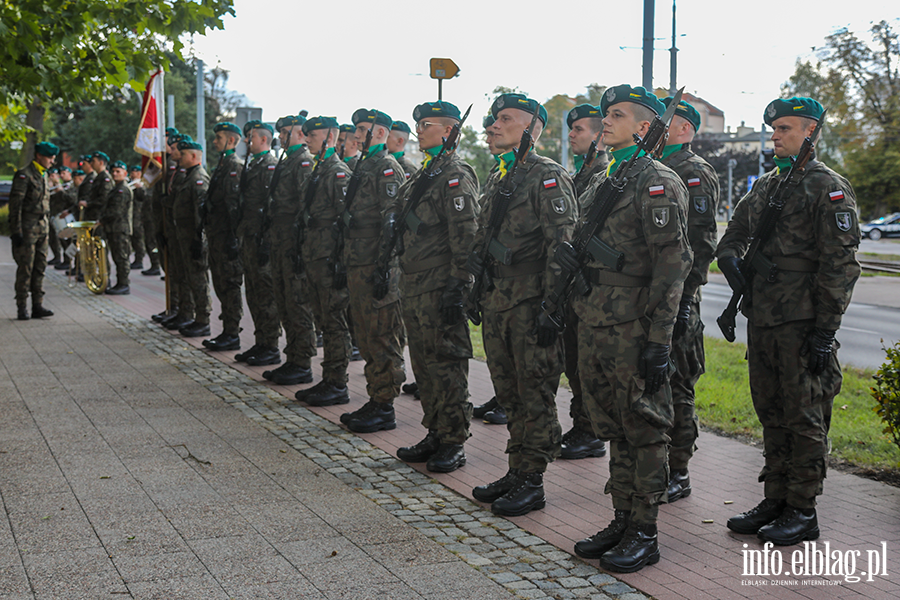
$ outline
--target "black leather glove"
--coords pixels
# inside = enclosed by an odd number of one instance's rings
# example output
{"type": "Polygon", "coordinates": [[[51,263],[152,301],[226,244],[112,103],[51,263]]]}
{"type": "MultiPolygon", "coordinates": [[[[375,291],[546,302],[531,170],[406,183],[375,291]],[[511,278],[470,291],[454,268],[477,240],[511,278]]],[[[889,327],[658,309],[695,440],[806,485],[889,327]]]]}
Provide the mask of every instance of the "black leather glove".
{"type": "Polygon", "coordinates": [[[190,246],[190,252],[192,260],[201,260],[203,255],[203,242],[201,238],[196,238],[191,241],[190,246]]]}
{"type": "Polygon", "coordinates": [[[23,234],[19,232],[15,232],[10,235],[10,238],[12,242],[13,247],[17,247],[21,246],[24,242],[24,238],[23,234]]]}
{"type": "Polygon", "coordinates": [[[688,324],[691,313],[691,297],[683,296],[680,303],[675,322],[673,333],[673,338],[677,339],[682,337],[687,332],[688,324]]]}
{"type": "Polygon", "coordinates": [[[440,298],[440,311],[442,322],[446,325],[454,325],[464,320],[464,308],[465,294],[469,282],[452,276],[448,280],[444,290],[440,298]]]}
{"type": "Polygon", "coordinates": [[[466,270],[476,276],[476,277],[481,276],[484,270],[484,262],[479,252],[477,250],[471,252],[467,260],[466,266],[466,270]]]}
{"type": "Polygon", "coordinates": [[[390,268],[383,269],[377,266],[369,279],[373,286],[373,297],[379,301],[386,297],[389,291],[390,275],[390,268]]]}
{"type": "Polygon", "coordinates": [[[341,290],[347,288],[347,272],[345,266],[339,261],[334,261],[332,264],[333,281],[332,286],[334,290],[341,290]]]}
{"type": "Polygon", "coordinates": [[[576,249],[568,242],[562,242],[557,248],[554,257],[555,261],[567,272],[572,273],[580,270],[582,266],[578,259],[576,249]]]}
{"type": "Polygon", "coordinates": [[[729,285],[734,292],[739,292],[743,290],[746,284],[746,280],[743,274],[740,270],[743,262],[739,257],[723,257],[718,259],[717,263],[719,268],[725,276],[729,285]]]}
{"type": "Polygon", "coordinates": [[[379,252],[383,256],[386,251],[394,232],[398,216],[396,213],[389,213],[384,216],[382,232],[380,241],[379,252]]]}
{"type": "Polygon", "coordinates": [[[237,260],[240,255],[240,248],[238,240],[236,236],[230,236],[226,241],[226,258],[231,261],[237,260]]]}
{"type": "Polygon", "coordinates": [[[811,374],[817,375],[823,372],[831,358],[834,348],[834,343],[835,331],[827,330],[815,326],[807,337],[800,349],[800,354],[804,356],[811,354],[809,361],[808,368],[811,374]]]}
{"type": "Polygon", "coordinates": [[[668,345],[651,342],[647,342],[639,358],[638,364],[639,376],[645,380],[645,392],[650,395],[655,394],[663,385],[668,375],[669,353],[670,349],[668,345]]]}
{"type": "Polygon", "coordinates": [[[542,309],[538,314],[535,320],[535,330],[538,346],[545,348],[554,344],[558,339],[560,332],[559,328],[557,327],[545,312],[542,309]]]}

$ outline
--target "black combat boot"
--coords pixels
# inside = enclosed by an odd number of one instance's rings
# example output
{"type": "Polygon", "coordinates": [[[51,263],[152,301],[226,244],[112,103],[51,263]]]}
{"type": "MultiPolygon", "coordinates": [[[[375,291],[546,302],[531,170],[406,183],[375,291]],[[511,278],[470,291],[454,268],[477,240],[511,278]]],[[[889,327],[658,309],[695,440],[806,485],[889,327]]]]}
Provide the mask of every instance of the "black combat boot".
{"type": "Polygon", "coordinates": [[[513,488],[492,503],[491,508],[493,513],[504,516],[519,516],[544,508],[546,503],[543,486],[543,473],[521,472],[513,488]]]}
{"type": "Polygon", "coordinates": [[[602,440],[598,439],[593,432],[586,432],[575,427],[566,432],[562,437],[560,458],[570,460],[592,457],[601,457],[605,456],[607,452],[605,444],[602,440]]]}
{"type": "Polygon", "coordinates": [[[130,295],[130,287],[128,284],[118,283],[113,287],[108,289],[104,292],[108,295],[130,295]]]}
{"type": "Polygon", "coordinates": [[[271,371],[267,371],[263,374],[265,378],[278,385],[294,385],[311,382],[313,378],[311,369],[303,367],[294,363],[288,362],[280,367],[271,371]]]}
{"type": "Polygon", "coordinates": [[[262,347],[260,345],[254,344],[251,348],[243,352],[236,354],[234,358],[236,362],[243,362],[247,360],[247,359],[260,351],[262,347]]]}
{"type": "Polygon", "coordinates": [[[660,559],[656,524],[640,524],[632,522],[628,526],[619,544],[606,552],[599,559],[600,566],[606,570],[623,573],[630,573],[638,571],[647,565],[652,565],[658,563],[660,559]]]}
{"type": "Polygon", "coordinates": [[[54,315],[53,311],[50,310],[43,307],[42,304],[33,304],[32,307],[31,318],[41,318],[50,317],[54,315]]]}
{"type": "Polygon", "coordinates": [[[447,444],[441,443],[437,450],[428,460],[426,465],[426,469],[431,472],[446,473],[452,472],[466,464],[466,457],[463,444],[447,444]]]}
{"type": "Polygon", "coordinates": [[[759,505],[748,511],[737,515],[731,518],[727,522],[727,527],[734,532],[741,534],[755,534],[759,532],[760,528],[774,521],[784,512],[786,505],[785,500],[779,500],[766,498],[759,505]]]}
{"type": "Polygon", "coordinates": [[[508,423],[508,416],[503,406],[498,403],[496,407],[484,414],[483,418],[483,422],[487,424],[503,425],[508,423]]]}
{"type": "Polygon", "coordinates": [[[281,354],[277,347],[269,347],[271,348],[260,347],[256,353],[246,358],[246,363],[251,366],[264,366],[282,363],[281,354]]]}
{"type": "Polygon", "coordinates": [[[517,469],[510,469],[504,477],[489,484],[473,488],[472,494],[475,499],[487,503],[491,503],[501,497],[513,488],[521,472],[517,469]]]}
{"type": "Polygon", "coordinates": [[[794,545],[806,540],[817,540],[820,534],[817,522],[817,516],[815,508],[801,509],[788,505],[780,516],[772,522],[760,528],[757,535],[761,540],[774,543],[781,546],[794,545]]]}
{"type": "Polygon", "coordinates": [[[240,336],[223,333],[216,337],[202,342],[207,349],[214,351],[219,351],[236,350],[240,348],[240,336]]]}
{"type": "Polygon", "coordinates": [[[18,320],[29,320],[30,317],[26,307],[24,306],[18,306],[18,312],[17,316],[18,320]]]}
{"type": "Polygon", "coordinates": [[[198,337],[210,335],[210,323],[199,323],[195,321],[194,322],[184,327],[179,329],[179,333],[185,337],[198,337]]]}
{"type": "Polygon", "coordinates": [[[428,461],[437,451],[440,445],[440,440],[434,431],[429,430],[425,438],[412,446],[406,447],[402,447],[397,450],[397,457],[405,462],[414,463],[419,463],[428,461]]]}
{"type": "Polygon", "coordinates": [[[346,413],[340,418],[350,430],[356,433],[371,433],[382,430],[392,430],[396,428],[396,424],[394,406],[390,403],[380,403],[370,399],[362,408],[352,413],[346,413]],[[344,419],[346,415],[350,415],[345,422],[344,419]]]}
{"type": "Polygon", "coordinates": [[[498,406],[498,401],[497,403],[496,397],[492,397],[489,401],[481,405],[474,407],[473,412],[473,418],[483,419],[484,415],[493,410],[498,406]]]}
{"type": "Polygon", "coordinates": [[[604,553],[613,548],[621,541],[630,522],[630,511],[620,510],[615,510],[614,519],[605,529],[590,537],[579,541],[575,544],[574,549],[575,553],[582,558],[591,559],[600,558],[604,553]]]}
{"type": "Polygon", "coordinates": [[[688,470],[683,468],[682,470],[673,470],[671,474],[668,486],[668,502],[671,503],[690,495],[692,490],[688,470]]]}
{"type": "Polygon", "coordinates": [[[188,325],[193,323],[193,319],[185,316],[177,315],[177,314],[173,317],[165,320],[159,323],[164,327],[169,330],[179,330],[184,327],[188,325]]]}

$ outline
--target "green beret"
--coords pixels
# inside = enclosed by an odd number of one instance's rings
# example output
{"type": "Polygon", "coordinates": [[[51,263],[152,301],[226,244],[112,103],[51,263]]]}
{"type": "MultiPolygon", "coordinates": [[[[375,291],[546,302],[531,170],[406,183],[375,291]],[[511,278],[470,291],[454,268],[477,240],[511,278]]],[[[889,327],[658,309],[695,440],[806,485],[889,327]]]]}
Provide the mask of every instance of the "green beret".
{"type": "Polygon", "coordinates": [[[590,104],[584,103],[573,108],[567,115],[567,124],[570,130],[576,121],[585,118],[601,118],[600,109],[590,104]]]}
{"type": "Polygon", "coordinates": [[[59,168],[57,167],[52,167],[47,170],[48,175],[49,174],[58,174],[59,172],[59,168]]]}
{"type": "Polygon", "coordinates": [[[391,127],[391,131],[398,131],[409,134],[411,133],[410,127],[405,122],[401,121],[394,121],[391,127]]]}
{"type": "Polygon", "coordinates": [[[362,122],[365,122],[376,125],[380,125],[390,129],[392,125],[393,121],[391,117],[385,113],[374,109],[363,109],[361,108],[354,112],[351,119],[353,124],[357,125],[362,122]]]}
{"type": "Polygon", "coordinates": [[[142,167],[139,165],[134,165],[136,166],[132,166],[129,170],[129,172],[140,172],[142,171],[142,167]]]}
{"type": "Polygon", "coordinates": [[[416,122],[428,117],[443,117],[461,120],[461,113],[457,106],[447,102],[440,101],[428,102],[418,105],[413,112],[413,117],[416,122]]]}
{"type": "Polygon", "coordinates": [[[264,129],[274,136],[275,131],[272,125],[263,122],[259,120],[251,120],[246,123],[244,127],[244,131],[245,135],[249,135],[250,132],[255,129],[264,129]]]}
{"type": "Polygon", "coordinates": [[[334,117],[318,116],[307,120],[302,126],[302,130],[305,135],[312,131],[324,129],[338,129],[341,127],[334,117]]]}
{"type": "Polygon", "coordinates": [[[494,101],[491,107],[491,114],[496,120],[501,109],[514,108],[533,114],[537,113],[538,118],[545,126],[547,122],[547,112],[545,108],[535,100],[529,98],[522,94],[514,93],[505,93],[497,97],[494,101]]]}
{"type": "Polygon", "coordinates": [[[61,172],[66,171],[70,172],[73,170],[67,166],[63,165],[59,167],[59,171],[61,172]]]}
{"type": "Polygon", "coordinates": [[[167,127],[165,131],[166,136],[168,137],[172,135],[177,134],[179,133],[178,129],[174,127],[167,127]]]}
{"type": "Polygon", "coordinates": [[[306,122],[306,118],[302,116],[298,115],[288,115],[280,118],[276,123],[276,130],[280,132],[281,128],[291,128],[297,126],[301,126],[306,122]]]}
{"type": "Polygon", "coordinates": [[[90,154],[85,154],[80,157],[80,162],[90,162],[92,155],[90,154]]]}
{"type": "Polygon", "coordinates": [[[219,122],[214,127],[214,133],[223,132],[233,133],[241,137],[242,133],[240,128],[234,124],[230,122],[219,122]]]}
{"type": "Polygon", "coordinates": [[[81,169],[77,169],[73,171],[73,177],[76,176],[85,176],[85,172],[81,169]]]}
{"type": "Polygon", "coordinates": [[[818,121],[824,111],[824,107],[817,101],[813,99],[804,97],[794,97],[786,99],[776,99],[769,103],[764,113],[764,122],[771,126],[774,120],[786,116],[798,116],[810,118],[818,121]]]}
{"type": "Polygon", "coordinates": [[[127,171],[127,167],[126,163],[120,160],[117,160],[111,164],[111,168],[113,169],[120,168],[127,171]]]}
{"type": "Polygon", "coordinates": [[[97,151],[93,153],[92,158],[98,158],[102,160],[107,164],[111,161],[110,160],[109,156],[105,153],[101,151],[97,151]]]}
{"type": "Polygon", "coordinates": [[[493,125],[495,121],[495,118],[490,114],[484,117],[482,122],[484,130],[485,129],[487,129],[493,125]]]}
{"type": "Polygon", "coordinates": [[[59,154],[59,150],[58,146],[49,142],[41,142],[35,145],[35,153],[43,156],[50,157],[55,156],[59,154]]]}
{"type": "Polygon", "coordinates": [[[182,140],[178,142],[178,148],[180,151],[191,150],[202,150],[202,145],[198,142],[191,140],[189,136],[185,136],[188,138],[182,140]]]}
{"type": "MultiPolygon", "coordinates": [[[[676,108],[675,114],[688,120],[694,128],[695,132],[699,130],[701,122],[701,118],[699,112],[690,104],[682,99],[676,108]]],[[[663,104],[668,108],[674,98],[670,97],[662,99],[663,104]]]]}
{"type": "Polygon", "coordinates": [[[647,107],[660,116],[665,112],[665,106],[656,95],[642,87],[632,87],[626,84],[622,84],[611,88],[608,88],[602,97],[600,107],[602,116],[605,117],[610,106],[622,102],[632,102],[647,107]]]}
{"type": "Polygon", "coordinates": [[[176,133],[171,135],[167,137],[167,145],[177,145],[177,143],[185,139],[191,139],[191,137],[187,134],[180,133],[176,133]]]}
{"type": "Polygon", "coordinates": [[[346,132],[351,133],[355,132],[356,129],[354,125],[350,124],[341,124],[339,127],[339,131],[342,133],[346,132]]]}

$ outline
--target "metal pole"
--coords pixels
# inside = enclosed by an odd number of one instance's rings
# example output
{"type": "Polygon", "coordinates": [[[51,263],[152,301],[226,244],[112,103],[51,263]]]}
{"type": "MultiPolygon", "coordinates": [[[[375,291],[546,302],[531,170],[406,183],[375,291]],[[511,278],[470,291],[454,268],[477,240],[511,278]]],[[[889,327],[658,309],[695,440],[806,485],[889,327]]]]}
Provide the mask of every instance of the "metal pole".
{"type": "Polygon", "coordinates": [[[728,166],[727,177],[728,175],[728,191],[726,212],[729,222],[731,216],[733,196],[733,170],[737,163],[736,159],[729,159],[727,166],[728,166]]]}
{"type": "Polygon", "coordinates": [[[669,93],[672,97],[676,93],[677,73],[677,54],[678,50],[676,46],[676,7],[675,0],[673,0],[672,17],[672,46],[670,50],[670,86],[669,93]]]}
{"type": "Polygon", "coordinates": [[[442,80],[438,78],[438,100],[442,102],[442,80]]]}
{"type": "Polygon", "coordinates": [[[655,0],[644,0],[643,52],[642,79],[642,86],[648,91],[652,91],[653,72],[654,26],[655,0]]]}
{"type": "Polygon", "coordinates": [[[204,85],[204,80],[203,76],[204,70],[204,62],[198,58],[197,63],[196,101],[197,113],[197,136],[196,141],[201,145],[203,154],[202,160],[205,165],[206,155],[205,122],[205,108],[204,85]]]}
{"type": "Polygon", "coordinates": [[[560,163],[564,170],[568,172],[568,160],[569,148],[567,130],[567,123],[566,114],[563,114],[561,118],[561,159],[560,163]]]}
{"type": "Polygon", "coordinates": [[[761,177],[765,173],[763,165],[763,156],[762,152],[765,148],[765,140],[766,134],[765,127],[766,129],[765,123],[761,123],[760,140],[759,162],[758,175],[761,177]]]}
{"type": "Polygon", "coordinates": [[[168,127],[175,128],[175,99],[174,95],[168,95],[167,97],[168,127]]]}

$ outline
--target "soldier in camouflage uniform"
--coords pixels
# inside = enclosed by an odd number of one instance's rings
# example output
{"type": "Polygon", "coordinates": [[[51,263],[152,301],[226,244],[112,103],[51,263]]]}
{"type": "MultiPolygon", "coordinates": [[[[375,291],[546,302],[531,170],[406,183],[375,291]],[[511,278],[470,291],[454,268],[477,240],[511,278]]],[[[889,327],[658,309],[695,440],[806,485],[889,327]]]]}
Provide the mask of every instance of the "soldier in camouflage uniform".
{"type": "Polygon", "coordinates": [[[308,190],[304,190],[297,227],[302,241],[302,258],[306,281],[306,294],[323,337],[322,380],[314,386],[296,393],[296,399],[314,406],[327,406],[349,403],[347,369],[350,356],[350,338],[347,320],[349,292],[346,286],[336,287],[333,266],[330,261],[335,254],[336,241],[334,233],[344,206],[344,197],[351,174],[349,167],[337,155],[335,145],[340,126],[334,118],[319,116],[306,121],[302,126],[309,148],[316,153],[318,163],[314,166],[316,179],[314,195],[307,201],[308,190]]]}
{"type": "Polygon", "coordinates": [[[53,163],[59,151],[57,146],[47,142],[42,142],[35,145],[34,161],[14,174],[9,201],[9,224],[13,258],[17,263],[15,293],[19,320],[52,316],[53,312],[43,307],[43,280],[47,262],[48,240],[48,219],[50,195],[46,171],[53,163]],[[30,291],[32,300],[32,312],[29,318],[26,305],[30,291]]]}
{"type": "Polygon", "coordinates": [[[400,260],[404,318],[409,336],[410,357],[424,412],[422,423],[427,431],[426,437],[415,445],[398,449],[397,456],[407,462],[427,462],[426,469],[435,472],[450,472],[464,465],[466,461],[463,443],[468,439],[472,407],[468,400],[468,361],[472,356],[472,347],[464,309],[472,278],[465,268],[468,254],[473,241],[478,211],[478,182],[474,170],[453,151],[436,158],[443,146],[442,141],[460,121],[460,110],[452,104],[439,101],[417,106],[413,113],[420,149],[426,157],[423,169],[412,176],[391,211],[398,214],[403,210],[419,180],[429,172],[436,173],[407,217],[402,243],[404,250],[400,260]]]}
{"type": "Polygon", "coordinates": [[[339,128],[339,136],[336,146],[341,154],[343,161],[347,164],[351,171],[355,170],[356,166],[360,160],[359,151],[360,145],[355,136],[356,128],[353,124],[342,124],[339,128]]]}
{"type": "Polygon", "coordinates": [[[806,137],[811,136],[824,111],[820,103],[810,98],[796,97],[771,101],[764,113],[764,121],[772,127],[776,168],[762,176],[738,205],[717,250],[718,264],[733,290],[746,290],[741,310],[748,320],[748,359],[750,384],[754,407],[763,428],[765,464],[758,479],[764,483],[764,499],[757,507],[729,519],[727,526],[736,533],[756,534],[763,540],[782,546],[819,538],[815,497],[823,492],[833,399],[840,391],[842,379],[835,338],[861,268],[855,256],[860,238],[855,195],[849,182],[813,157],[802,172],[800,182],[788,197],[771,235],[761,246],[752,263],[758,274],[746,282],[741,268],[744,255],[772,192],[790,170],[791,158],[798,153],[806,137]]]}
{"type": "Polygon", "coordinates": [[[306,119],[300,115],[280,118],[278,125],[285,156],[272,179],[265,234],[269,251],[275,301],[286,338],[285,363],[276,369],[263,372],[265,378],[279,385],[294,385],[312,382],[311,357],[316,355],[315,329],[312,310],[308,300],[306,277],[303,271],[296,226],[306,185],[313,168],[313,158],[307,148],[302,126],[306,119]]]}
{"type": "Polygon", "coordinates": [[[628,166],[627,162],[637,151],[633,135],[645,136],[652,121],[664,112],[665,106],[644,88],[621,85],[608,89],[600,103],[603,120],[603,142],[612,149],[612,161],[606,173],[594,178],[583,195],[586,215],[600,185],[620,168],[627,168],[628,181],[594,238],[610,247],[607,258],[587,254],[585,266],[580,264],[571,245],[563,244],[557,260],[570,272],[580,271],[592,287],[587,296],[575,295],[572,304],[578,318],[578,353],[585,405],[598,438],[609,440],[610,475],[604,491],[612,496],[615,519],[606,529],[574,545],[577,555],[587,558],[599,558],[603,569],[629,573],[658,562],[657,523],[659,503],[665,502],[668,482],[667,447],[673,415],[671,392],[668,382],[671,337],[683,285],[692,260],[686,225],[687,191],[677,173],[647,156],[639,156],[628,166]]]}
{"type": "Polygon", "coordinates": [[[405,149],[411,133],[410,127],[404,121],[394,121],[388,138],[386,144],[388,151],[399,163],[407,180],[409,180],[418,169],[416,165],[405,156],[405,149]]]}
{"type": "Polygon", "coordinates": [[[91,191],[96,174],[91,164],[92,154],[81,155],[79,164],[85,174],[85,176],[77,192],[77,205],[74,213],[77,220],[84,220],[85,208],[91,195],[91,191]]]}
{"type": "Polygon", "coordinates": [[[177,145],[181,156],[178,164],[185,170],[181,184],[174,187],[175,197],[173,213],[178,253],[181,257],[184,276],[180,300],[180,311],[193,320],[178,328],[180,334],[186,337],[210,336],[211,300],[209,290],[208,251],[201,213],[201,206],[205,205],[209,182],[209,176],[202,164],[203,156],[202,146],[198,142],[183,140],[177,145]]]}
{"type": "Polygon", "coordinates": [[[161,266],[166,273],[167,309],[157,314],[152,315],[151,319],[162,324],[167,320],[176,318],[178,313],[179,286],[175,276],[174,257],[174,241],[172,227],[169,223],[171,216],[171,204],[168,198],[173,195],[172,186],[178,171],[178,156],[177,143],[183,136],[174,128],[168,128],[167,133],[167,154],[164,162],[165,170],[161,174],[162,180],[153,187],[152,204],[153,217],[158,249],[161,255],[160,260],[161,266]]]}
{"type": "Polygon", "coordinates": [[[142,174],[142,169],[138,166],[134,166],[129,169],[130,180],[128,183],[133,195],[132,222],[132,230],[131,243],[134,254],[134,261],[130,266],[131,269],[138,270],[143,268],[143,259],[147,251],[148,241],[143,225],[142,216],[144,204],[147,195],[141,178],[142,174]]]}
{"type": "Polygon", "coordinates": [[[240,247],[236,232],[240,208],[240,190],[239,186],[243,165],[234,152],[242,136],[241,129],[229,121],[215,124],[213,147],[220,153],[218,163],[211,177],[206,201],[201,211],[208,244],[210,269],[214,291],[220,303],[223,332],[215,338],[202,341],[205,347],[215,351],[236,350],[240,348],[240,325],[243,305],[241,293],[243,271],[240,259],[240,247]]]}
{"type": "Polygon", "coordinates": [[[111,177],[113,181],[113,186],[100,210],[100,221],[112,260],[116,267],[116,285],[107,289],[106,293],[112,295],[125,295],[130,294],[130,264],[133,209],[132,191],[127,183],[127,165],[121,161],[115,161],[111,166],[111,177]]]}
{"type": "MultiPolygon", "coordinates": [[[[62,165],[59,169],[61,184],[59,191],[51,195],[51,215],[57,214],[60,218],[64,218],[76,211],[78,188],[83,178],[83,170],[76,183],[75,175],[69,167],[62,165]]],[[[70,259],[66,251],[73,240],[69,238],[60,240],[60,261],[53,267],[58,270],[70,270],[70,259]]]]}
{"type": "MultiPolygon", "coordinates": [[[[605,443],[594,434],[591,420],[584,406],[582,386],[578,371],[577,315],[570,307],[566,314],[566,328],[563,333],[565,352],[565,371],[573,395],[570,406],[570,415],[573,421],[573,427],[562,436],[560,457],[568,460],[592,457],[601,457],[606,455],[605,443]]],[[[573,180],[580,207],[588,200],[582,195],[593,177],[600,173],[604,173],[609,163],[605,146],[597,139],[602,130],[600,108],[588,104],[581,104],[572,109],[567,116],[567,124],[570,131],[568,137],[575,159],[576,173],[573,180]],[[594,156],[589,164],[585,163],[591,144],[597,142],[594,156]]]]}
{"type": "Polygon", "coordinates": [[[180,146],[181,142],[192,143],[190,135],[178,133],[168,138],[169,148],[169,155],[175,166],[167,187],[167,193],[162,196],[165,236],[167,247],[167,267],[166,278],[169,283],[170,292],[179,299],[170,303],[177,308],[175,315],[160,322],[167,329],[178,330],[192,323],[194,319],[194,304],[187,280],[187,269],[186,262],[190,259],[182,254],[182,246],[179,242],[178,228],[175,217],[176,205],[180,189],[185,182],[186,168],[181,165],[182,157],[180,146]]]}
{"type": "Polygon", "coordinates": [[[102,213],[102,209],[105,204],[110,192],[114,186],[114,184],[107,170],[110,159],[106,153],[99,151],[93,154],[91,158],[91,164],[96,175],[90,189],[90,193],[84,205],[84,220],[95,221],[99,220],[102,213]]]}
{"type": "MultiPolygon", "coordinates": [[[[144,196],[139,217],[143,236],[145,251],[150,261],[150,268],[141,271],[142,276],[160,275],[160,255],[158,244],[153,211],[153,199],[155,192],[154,187],[148,187],[139,174],[140,186],[144,192],[144,196]]],[[[136,165],[131,172],[133,176],[136,170],[142,173],[140,166],[136,165]]]]}
{"type": "Polygon", "coordinates": [[[351,117],[357,128],[355,136],[358,143],[363,144],[369,129],[373,132],[370,146],[356,166],[354,177],[359,177],[359,188],[351,205],[346,205],[342,216],[344,242],[343,263],[346,268],[351,311],[360,352],[366,362],[364,369],[369,400],[361,409],[341,415],[341,420],[354,432],[365,433],[396,428],[393,404],[405,379],[405,370],[402,341],[403,331],[399,291],[399,269],[393,260],[388,294],[380,300],[374,300],[372,278],[383,228],[392,224],[384,216],[398,196],[400,188],[406,181],[399,164],[387,151],[385,144],[393,120],[389,116],[377,110],[358,109],[351,117]]]}
{"type": "MultiPolygon", "coordinates": [[[[705,370],[705,357],[703,341],[703,324],[700,317],[700,287],[706,284],[709,266],[715,255],[717,236],[715,213],[719,197],[719,182],[717,174],[710,164],[692,152],[690,144],[700,126],[700,114],[688,103],[682,100],[677,108],[669,130],[668,144],[663,151],[662,162],[680,176],[688,191],[688,234],[693,254],[692,268],[685,280],[673,335],[672,360],[676,369],[670,380],[673,398],[674,424],[670,432],[668,502],[673,502],[692,493],[687,464],[693,454],[699,431],[699,424],[695,411],[695,385],[705,370]]],[[[668,107],[673,98],[667,98],[662,101],[668,107]]]]}
{"type": "Polygon", "coordinates": [[[282,331],[275,302],[271,265],[271,261],[266,261],[263,267],[260,263],[260,245],[266,207],[268,203],[270,183],[277,167],[278,161],[270,150],[275,130],[269,125],[253,119],[244,126],[244,134],[247,139],[248,157],[240,178],[241,200],[241,218],[236,232],[241,242],[241,262],[244,267],[245,291],[248,306],[254,325],[255,344],[249,349],[235,356],[235,360],[258,366],[281,363],[280,353],[277,346],[282,331]]]}
{"type": "MultiPolygon", "coordinates": [[[[48,185],[50,189],[50,202],[49,219],[56,217],[62,210],[62,202],[65,198],[59,168],[53,167],[47,170],[48,181],[48,185]]],[[[47,266],[57,266],[61,261],[61,245],[55,229],[51,220],[48,229],[48,241],[49,249],[54,257],[47,262],[47,266]]]]}
{"type": "MultiPolygon", "coordinates": [[[[562,342],[557,330],[540,322],[542,300],[552,288],[558,275],[558,266],[551,258],[558,244],[571,238],[578,214],[571,177],[555,162],[530,150],[520,167],[525,177],[514,191],[498,231],[492,240],[488,238],[488,224],[501,195],[494,193],[483,195],[478,229],[467,269],[478,276],[486,272],[492,280],[483,300],[483,342],[498,402],[507,412],[510,437],[507,447],[509,472],[499,480],[473,489],[473,496],[480,501],[492,503],[492,511],[500,515],[517,516],[545,507],[543,476],[548,464],[559,456],[561,435],[555,401],[563,359],[562,342]],[[487,242],[491,249],[486,266],[482,261],[481,250],[487,242]]],[[[537,113],[532,137],[537,141],[547,118],[547,112],[539,103],[520,94],[502,94],[492,104],[494,143],[501,153],[498,171],[489,179],[486,189],[491,190],[503,185],[515,158],[522,134],[537,113]]]]}

